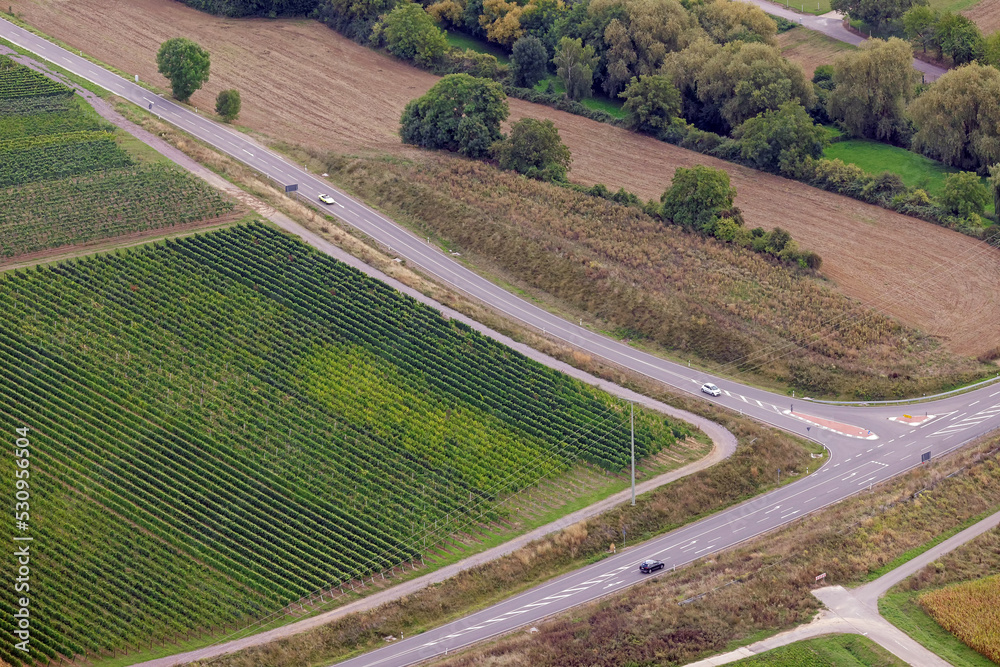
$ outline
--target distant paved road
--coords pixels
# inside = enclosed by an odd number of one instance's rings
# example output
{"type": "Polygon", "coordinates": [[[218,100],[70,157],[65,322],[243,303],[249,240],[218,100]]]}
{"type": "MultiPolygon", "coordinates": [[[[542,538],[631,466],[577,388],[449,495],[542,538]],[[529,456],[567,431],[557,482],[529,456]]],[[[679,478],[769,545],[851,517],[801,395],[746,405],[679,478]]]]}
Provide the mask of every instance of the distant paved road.
{"type": "Polygon", "coordinates": [[[656,357],[566,321],[498,287],[361,202],[339,192],[328,183],[241,134],[147,90],[6,21],[0,20],[1,36],[144,108],[151,107],[158,116],[281,183],[296,183],[306,199],[315,202],[320,192],[334,194],[338,203],[325,209],[431,275],[514,319],[579,348],[675,388],[824,444],[830,452],[829,462],[812,476],[653,540],[641,546],[559,578],[482,612],[345,663],[351,666],[403,667],[512,629],[645,580],[635,569],[641,559],[656,556],[671,566],[679,566],[766,532],[916,467],[925,452],[938,457],[1000,426],[1000,388],[994,385],[913,407],[860,407],[810,403],[729,381],[656,357]],[[698,391],[704,381],[713,381],[723,389],[719,397],[708,397],[698,391]]]}
{"type": "MultiPolygon", "coordinates": [[[[866,40],[844,28],[841,15],[832,12],[818,16],[795,11],[793,7],[803,7],[802,2],[790,2],[790,8],[786,8],[784,3],[777,3],[766,0],[742,0],[762,8],[769,14],[781,17],[800,24],[809,29],[822,33],[834,39],[857,46],[866,40]]],[[[924,75],[924,80],[928,82],[933,81],[940,77],[948,69],[913,58],[913,66],[924,75]]]]}

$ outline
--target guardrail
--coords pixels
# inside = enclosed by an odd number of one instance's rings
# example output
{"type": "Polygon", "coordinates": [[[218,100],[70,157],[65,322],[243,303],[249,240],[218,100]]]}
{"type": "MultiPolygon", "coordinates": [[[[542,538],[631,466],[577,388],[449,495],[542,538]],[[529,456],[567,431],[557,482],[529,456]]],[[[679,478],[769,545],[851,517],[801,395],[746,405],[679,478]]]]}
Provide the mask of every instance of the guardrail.
{"type": "Polygon", "coordinates": [[[923,402],[958,394],[974,390],[982,386],[985,386],[1000,380],[1000,372],[994,378],[990,378],[970,385],[934,395],[917,398],[900,399],[877,401],[841,401],[821,400],[804,397],[802,399],[813,403],[833,405],[852,405],[863,406],[886,405],[923,402]]]}

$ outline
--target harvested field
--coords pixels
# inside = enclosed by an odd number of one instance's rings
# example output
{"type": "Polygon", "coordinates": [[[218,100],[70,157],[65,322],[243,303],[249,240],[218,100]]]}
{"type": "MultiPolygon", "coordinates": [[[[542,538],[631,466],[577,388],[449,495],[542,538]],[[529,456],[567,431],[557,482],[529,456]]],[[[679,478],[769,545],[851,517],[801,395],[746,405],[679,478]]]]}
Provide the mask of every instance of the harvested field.
{"type": "Polygon", "coordinates": [[[843,53],[856,50],[854,46],[834,39],[823,34],[803,27],[797,27],[777,35],[778,44],[783,56],[790,60],[799,64],[805,72],[807,76],[811,77],[816,67],[826,64],[832,64],[843,53]]]}
{"type": "Polygon", "coordinates": [[[968,17],[976,23],[984,35],[989,35],[1000,29],[1000,0],[980,0],[975,6],[961,13],[968,17]]]}
{"type": "MultiPolygon", "coordinates": [[[[1000,345],[1000,294],[994,289],[1000,280],[1000,254],[967,237],[936,226],[774,176],[736,166],[622,130],[540,106],[511,99],[512,120],[526,115],[553,119],[574,156],[571,178],[587,185],[601,181],[613,189],[624,186],[647,198],[660,197],[676,167],[704,164],[726,168],[740,194],[737,200],[750,226],[785,226],[802,245],[823,255],[823,272],[849,295],[942,339],[950,349],[961,354],[979,354],[1000,345]]],[[[437,78],[358,45],[317,23],[303,20],[236,20],[213,18],[172,1],[140,0],[110,5],[99,0],[15,0],[10,5],[23,19],[65,42],[119,68],[166,88],[168,83],[155,71],[155,53],[162,40],[183,35],[198,41],[212,53],[212,80],[191,99],[202,109],[213,109],[215,95],[224,88],[237,87],[243,94],[242,124],[272,137],[325,150],[419,156],[419,151],[400,145],[396,134],[400,112],[407,101],[425,92],[437,78]]]]}

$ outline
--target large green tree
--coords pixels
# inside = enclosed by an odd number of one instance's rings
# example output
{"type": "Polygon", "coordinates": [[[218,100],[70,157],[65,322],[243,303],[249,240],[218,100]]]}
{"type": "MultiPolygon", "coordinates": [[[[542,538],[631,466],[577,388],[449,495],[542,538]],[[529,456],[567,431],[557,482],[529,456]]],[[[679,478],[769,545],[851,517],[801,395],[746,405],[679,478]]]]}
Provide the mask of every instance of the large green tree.
{"type": "Polygon", "coordinates": [[[885,28],[888,23],[899,18],[915,4],[914,0],[831,0],[831,9],[848,15],[853,19],[857,19],[879,30],[885,28]]]}
{"type": "Polygon", "coordinates": [[[548,53],[542,41],[537,37],[530,35],[519,39],[514,44],[511,56],[511,72],[513,76],[515,86],[524,87],[531,87],[546,76],[549,60],[548,53]]]}
{"type": "Polygon", "coordinates": [[[941,16],[935,27],[935,38],[941,53],[951,58],[955,64],[962,64],[969,63],[982,56],[985,50],[985,41],[977,25],[970,19],[962,15],[948,12],[941,16]]]}
{"type": "Polygon", "coordinates": [[[501,125],[509,113],[506,97],[499,83],[486,79],[476,78],[466,74],[453,74],[444,77],[423,96],[409,102],[402,113],[400,134],[403,142],[428,148],[450,150],[470,157],[481,158],[488,156],[492,145],[502,138],[501,125]]]}
{"type": "Polygon", "coordinates": [[[670,188],[664,192],[661,198],[663,217],[679,225],[709,234],[713,233],[715,224],[723,212],[732,209],[737,190],[730,185],[728,173],[723,170],[701,165],[690,168],[678,167],[674,174],[670,188]]]}
{"type": "Polygon", "coordinates": [[[494,147],[494,155],[502,168],[514,170],[533,178],[550,181],[564,181],[571,161],[570,151],[562,142],[557,129],[551,120],[540,121],[532,118],[524,118],[512,124],[509,137],[497,143],[494,147]]]}
{"type": "Polygon", "coordinates": [[[421,5],[413,2],[406,2],[399,5],[386,15],[381,26],[381,33],[384,37],[387,49],[397,57],[426,66],[437,62],[449,47],[445,35],[437,26],[434,21],[421,5]]]}
{"type": "Polygon", "coordinates": [[[557,68],[557,76],[563,81],[566,96],[570,99],[577,100],[588,97],[592,94],[593,76],[594,68],[597,64],[598,59],[592,46],[584,46],[581,39],[574,39],[565,37],[560,40],[559,47],[553,60],[557,68]]]}
{"type": "Polygon", "coordinates": [[[746,120],[766,111],[775,109],[792,100],[808,108],[813,104],[815,97],[812,85],[803,72],[801,66],[784,58],[778,49],[762,43],[734,42],[723,47],[702,66],[695,77],[698,97],[705,106],[715,106],[725,124],[721,129],[726,133],[746,120]]]}
{"type": "Polygon", "coordinates": [[[910,42],[920,47],[925,54],[928,47],[936,45],[936,26],[939,19],[938,13],[925,5],[916,5],[906,11],[902,18],[905,36],[910,42]]]}
{"type": "Polygon", "coordinates": [[[742,157],[752,163],[756,168],[796,176],[806,158],[820,158],[828,142],[826,129],[815,124],[807,111],[797,102],[787,102],[777,110],[768,111],[746,121],[734,130],[733,136],[737,140],[742,157]]]}
{"type": "Polygon", "coordinates": [[[974,63],[948,71],[910,104],[908,111],[916,129],[912,142],[913,149],[957,168],[984,173],[989,165],[1000,162],[1000,72],[995,68],[974,63]]]}
{"type": "Polygon", "coordinates": [[[679,115],[681,111],[681,94],[665,75],[645,75],[633,79],[619,96],[625,99],[624,109],[628,115],[627,121],[631,129],[655,135],[667,129],[679,115]]]}
{"type": "Polygon", "coordinates": [[[841,121],[847,130],[853,135],[881,141],[896,142],[906,136],[905,106],[914,98],[920,75],[912,66],[912,49],[908,43],[898,38],[890,38],[887,42],[880,39],[866,40],[858,50],[842,55],[835,63],[834,81],[835,87],[829,98],[828,109],[831,118],[841,121]]]}
{"type": "Polygon", "coordinates": [[[690,39],[693,31],[702,34],[693,15],[675,0],[591,0],[588,11],[598,25],[605,25],[601,34],[600,54],[604,65],[600,82],[603,89],[609,96],[617,95],[634,76],[656,74],[667,53],[681,49],[690,39]]]}
{"type": "Polygon", "coordinates": [[[192,94],[201,87],[209,79],[210,61],[210,53],[196,43],[186,38],[174,38],[163,42],[157,54],[158,71],[170,81],[174,97],[183,102],[188,101],[192,94]]]}

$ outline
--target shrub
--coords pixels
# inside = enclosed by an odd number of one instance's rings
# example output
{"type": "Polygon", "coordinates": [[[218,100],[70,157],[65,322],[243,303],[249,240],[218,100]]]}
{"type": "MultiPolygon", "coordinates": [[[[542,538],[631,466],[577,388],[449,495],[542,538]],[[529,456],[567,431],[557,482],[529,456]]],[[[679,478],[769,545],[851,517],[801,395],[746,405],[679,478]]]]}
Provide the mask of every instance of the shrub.
{"type": "Polygon", "coordinates": [[[520,87],[532,87],[546,76],[548,69],[549,58],[547,50],[541,40],[534,36],[526,36],[519,39],[514,43],[511,56],[511,66],[510,70],[513,76],[514,85],[520,87]]]}
{"type": "Polygon", "coordinates": [[[377,43],[384,37],[386,49],[394,55],[407,61],[411,61],[423,66],[427,66],[437,62],[448,49],[446,37],[422,6],[413,2],[406,2],[394,8],[385,18],[382,23],[373,29],[372,41],[377,43]]]}
{"type": "Polygon", "coordinates": [[[940,201],[945,210],[955,215],[968,219],[972,215],[980,216],[991,199],[991,193],[974,172],[961,172],[946,175],[940,201]]]}
{"type": "Polygon", "coordinates": [[[732,208],[736,190],[730,184],[729,174],[723,170],[700,165],[690,169],[681,167],[675,171],[671,186],[661,197],[663,217],[676,224],[710,234],[714,232],[714,226],[721,212],[732,208]]]}
{"type": "Polygon", "coordinates": [[[217,97],[215,107],[216,112],[225,122],[230,123],[237,118],[241,110],[241,97],[239,91],[234,89],[228,89],[220,92],[217,97]]]}
{"type": "Polygon", "coordinates": [[[403,142],[429,148],[451,150],[473,158],[487,157],[491,146],[502,138],[500,126],[510,112],[502,88],[495,81],[473,77],[467,74],[453,74],[444,77],[423,96],[410,102],[402,114],[400,135],[403,142]]]}
{"type": "Polygon", "coordinates": [[[571,159],[570,151],[562,142],[557,129],[551,120],[540,121],[532,118],[524,118],[514,123],[511,127],[510,136],[494,145],[493,153],[502,168],[513,170],[539,180],[554,181],[564,181],[571,159]]]}

